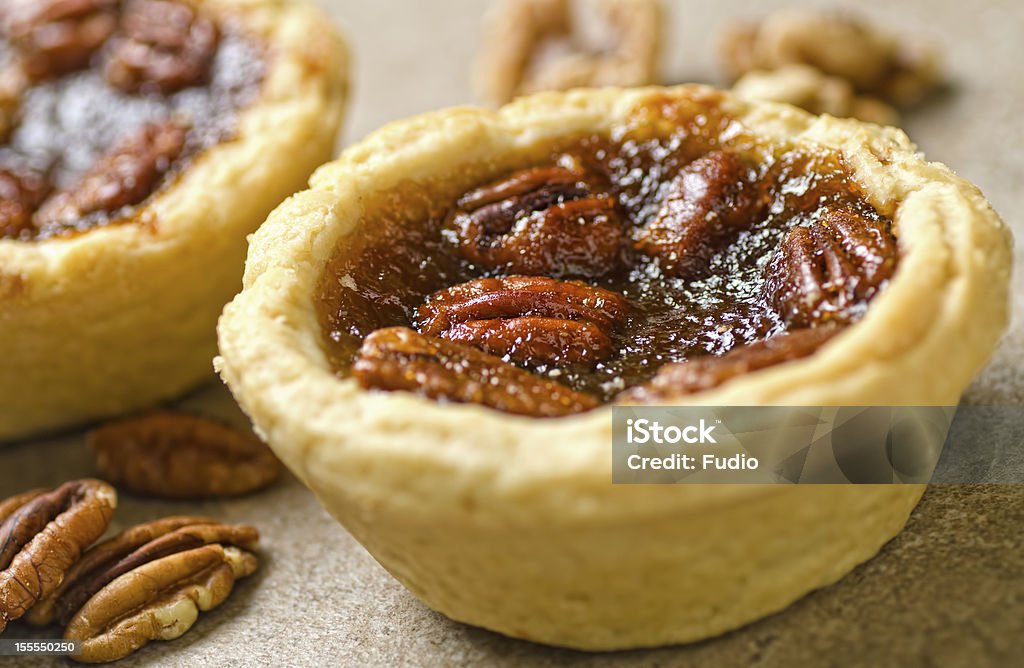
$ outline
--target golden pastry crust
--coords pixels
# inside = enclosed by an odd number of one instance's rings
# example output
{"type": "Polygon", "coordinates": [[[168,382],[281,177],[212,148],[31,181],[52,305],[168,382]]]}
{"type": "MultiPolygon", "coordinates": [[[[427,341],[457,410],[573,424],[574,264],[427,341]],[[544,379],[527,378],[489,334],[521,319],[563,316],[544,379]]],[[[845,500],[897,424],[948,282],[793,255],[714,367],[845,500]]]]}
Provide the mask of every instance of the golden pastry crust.
{"type": "Polygon", "coordinates": [[[204,0],[204,7],[215,15],[234,16],[266,48],[267,70],[257,101],[239,113],[236,138],[205,150],[179,176],[138,210],[135,221],[104,226],[71,237],[34,241],[0,240],[0,350],[4,351],[0,377],[0,441],[15,439],[150,405],[175,396],[198,383],[208,374],[215,349],[214,325],[221,307],[237,292],[247,235],[257,228],[276,204],[303,186],[310,173],[332,155],[347,95],[347,57],[344,44],[320,11],[300,3],[277,0],[204,0]]]}
{"type": "Polygon", "coordinates": [[[703,87],[685,86],[668,89],[603,89],[541,94],[519,100],[496,113],[460,107],[388,125],[312,176],[311,189],[285,202],[252,239],[242,292],[227,306],[219,324],[220,374],[278,455],[387,569],[432,607],[456,619],[538,642],[600,650],[686,642],[712,636],[778,610],[809,591],[833,582],[871,555],[900,530],[923,491],[923,486],[611,485],[611,408],[547,421],[510,415],[474,405],[436,403],[409,393],[362,391],[352,379],[335,376],[325,352],[314,299],[324,268],[343,237],[357,229],[369,204],[400,183],[463,173],[459,167],[485,164],[497,174],[523,148],[577,132],[601,132],[636,119],[637,108],[695,108],[712,100],[758,136],[839,149],[870,203],[894,220],[902,255],[900,270],[864,317],[808,358],[738,377],[711,391],[679,398],[678,404],[950,405],[988,357],[1006,323],[1010,239],[1006,228],[976,188],[940,164],[924,162],[901,131],[830,117],[815,117],[787,105],[743,101],[703,87]]]}

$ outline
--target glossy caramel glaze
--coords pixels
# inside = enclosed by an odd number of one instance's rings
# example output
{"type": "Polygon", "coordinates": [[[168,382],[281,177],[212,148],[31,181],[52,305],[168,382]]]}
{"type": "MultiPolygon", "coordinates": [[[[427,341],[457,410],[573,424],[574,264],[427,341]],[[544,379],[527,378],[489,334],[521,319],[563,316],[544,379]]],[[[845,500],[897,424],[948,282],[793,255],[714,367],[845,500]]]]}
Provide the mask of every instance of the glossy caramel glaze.
{"type": "MultiPolygon", "coordinates": [[[[516,272],[474,266],[460,250],[460,240],[450,223],[467,191],[530,166],[568,165],[581,170],[592,192],[615,198],[625,239],[621,262],[605,275],[553,274],[554,279],[577,279],[624,295],[631,306],[624,322],[609,330],[615,352],[597,364],[530,365],[506,355],[506,359],[606,403],[624,390],[649,381],[662,366],[706,356],[720,356],[737,347],[785,332],[793,320],[779,311],[773,298],[770,265],[789,229],[817,225],[830,210],[849,211],[891,239],[891,222],[866,202],[837,153],[825,149],[765,143],[750,136],[739,123],[716,111],[712,104],[696,115],[656,104],[637,111],[637,122],[607,135],[573,137],[522,156],[513,166],[490,171],[486,165],[473,167],[482,175],[440,175],[437,183],[404,183],[375,204],[362,225],[343,240],[319,287],[318,308],[329,357],[338,374],[348,375],[363,339],[376,329],[393,326],[417,327],[417,309],[434,293],[481,276],[501,276],[516,272]],[[729,171],[757,189],[744,201],[745,222],[723,212],[732,230],[710,235],[714,248],[695,270],[675,271],[644,244],[645,230],[655,222],[675,180],[694,161],[722,149],[739,161],[729,171]],[[465,186],[453,192],[452,182],[465,186]]],[[[848,324],[861,316],[867,302],[878,290],[861,290],[862,303],[847,313],[817,313],[811,326],[848,324]]],[[[736,196],[731,184],[710,190],[736,196]]],[[[894,240],[887,266],[896,264],[894,240]]]]}

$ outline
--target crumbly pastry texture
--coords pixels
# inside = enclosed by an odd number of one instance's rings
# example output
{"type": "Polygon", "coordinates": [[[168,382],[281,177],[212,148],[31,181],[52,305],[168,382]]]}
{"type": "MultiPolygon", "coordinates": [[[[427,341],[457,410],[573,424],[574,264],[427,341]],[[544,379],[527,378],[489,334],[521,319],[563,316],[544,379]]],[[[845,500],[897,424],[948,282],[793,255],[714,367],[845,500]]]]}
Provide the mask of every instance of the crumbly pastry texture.
{"type": "Polygon", "coordinates": [[[899,532],[923,491],[923,486],[611,485],[611,407],[547,421],[515,416],[473,405],[441,404],[404,392],[369,392],[331,371],[314,302],[318,283],[339,242],[359,227],[368,205],[402,183],[460,174],[460,167],[484,164],[496,172],[509,166],[523,148],[575,133],[611,131],[635,118],[637,108],[670,104],[683,109],[712,100],[759,137],[838,149],[870,204],[893,220],[902,256],[900,269],[863,317],[810,357],[738,377],[710,391],[677,398],[679,403],[714,405],[951,405],[991,353],[1006,322],[1011,238],[978,189],[941,164],[925,162],[901,130],[812,115],[782,104],[745,101],[697,85],[665,89],[588,90],[532,95],[495,112],[459,107],[388,125],[315,173],[309,190],[284,202],[252,239],[242,292],[227,306],[219,324],[219,372],[275,452],[386,568],[431,607],[453,618],[521,638],[593,651],[687,642],[713,636],[783,608],[807,592],[834,582],[899,532]]]}
{"type": "Polygon", "coordinates": [[[203,151],[176,180],[139,208],[133,221],[100,227],[70,237],[34,241],[0,240],[0,348],[5,352],[0,372],[0,441],[17,439],[154,404],[194,386],[208,374],[215,350],[214,327],[218,312],[237,290],[246,238],[281,200],[302,187],[312,170],[332,155],[347,93],[347,58],[344,44],[319,11],[300,2],[280,0],[202,0],[203,9],[215,17],[231,16],[266,49],[267,69],[257,100],[238,114],[236,138],[203,151]]]}

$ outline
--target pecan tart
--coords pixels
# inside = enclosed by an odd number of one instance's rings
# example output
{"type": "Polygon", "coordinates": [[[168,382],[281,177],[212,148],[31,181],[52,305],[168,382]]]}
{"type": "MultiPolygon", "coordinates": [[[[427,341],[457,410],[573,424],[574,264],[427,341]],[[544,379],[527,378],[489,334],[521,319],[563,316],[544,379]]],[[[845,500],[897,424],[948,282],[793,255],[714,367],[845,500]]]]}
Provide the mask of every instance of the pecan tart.
{"type": "Polygon", "coordinates": [[[941,165],[924,161],[900,130],[809,114],[786,105],[744,101],[711,89],[685,85],[677,88],[579,90],[526,97],[496,112],[455,108],[387,126],[314,174],[311,189],[281,206],[253,238],[241,294],[226,308],[219,325],[220,373],[278,455],[387,569],[430,606],[453,618],[522,638],[585,649],[612,649],[692,641],[725,631],[782,608],[814,588],[829,584],[872,555],[900,530],[923,491],[923,486],[612,485],[611,480],[611,404],[798,405],[951,405],[990,354],[1006,322],[1010,238],[979,190],[941,165]]]}
{"type": "Polygon", "coordinates": [[[0,351],[0,441],[16,439],[149,405],[181,393],[208,375],[215,348],[214,325],[220,310],[237,290],[248,236],[283,199],[303,187],[313,169],[332,155],[346,96],[346,57],[343,44],[320,12],[300,3],[255,0],[0,0],[0,351]]]}

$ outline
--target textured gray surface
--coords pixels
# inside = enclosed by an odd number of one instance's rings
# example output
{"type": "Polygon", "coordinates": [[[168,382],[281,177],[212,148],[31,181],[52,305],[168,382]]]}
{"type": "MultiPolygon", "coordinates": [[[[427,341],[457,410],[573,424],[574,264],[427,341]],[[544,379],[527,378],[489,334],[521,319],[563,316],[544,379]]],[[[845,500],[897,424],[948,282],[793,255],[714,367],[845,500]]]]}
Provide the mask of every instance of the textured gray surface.
{"type": "MultiPolygon", "coordinates": [[[[219,609],[207,614],[179,641],[154,644],[120,664],[194,666],[296,665],[698,666],[1006,666],[1024,656],[1024,486],[932,487],[904,531],[876,558],[834,586],[812,594],[781,613],[723,637],[687,647],[597,655],[544,648],[453,623],[425,608],[382,570],[297,482],[289,478],[263,494],[226,503],[174,504],[123,497],[116,529],[169,513],[206,513],[259,526],[263,533],[263,568],[219,609]]],[[[903,29],[928,33],[944,46],[956,92],[906,119],[905,128],[931,158],[943,161],[982,187],[1019,236],[1024,234],[1019,212],[1024,208],[1024,75],[1020,70],[1024,7],[1016,0],[967,3],[957,0],[873,0],[856,3],[868,15],[903,29]]],[[[356,60],[356,96],[347,139],[357,139],[384,122],[425,110],[472,101],[466,72],[475,48],[479,17],[486,2],[470,0],[323,0],[351,37],[356,60]]],[[[670,80],[716,81],[718,73],[712,44],[719,24],[752,6],[740,0],[671,3],[667,60],[670,80]]],[[[91,474],[91,462],[77,434],[60,439],[0,450],[0,495],[91,474]]],[[[993,363],[970,390],[969,401],[1024,404],[1024,326],[1013,325],[993,363]]],[[[188,401],[212,413],[231,415],[236,409],[221,389],[214,388],[188,401]]],[[[1024,291],[1018,274],[1014,290],[1016,323],[1024,313],[1024,291]]],[[[758,13],[779,7],[833,2],[757,2],[758,13]]],[[[39,635],[17,624],[5,636],[39,635]]],[[[54,661],[22,660],[17,665],[49,665],[54,661]]]]}

